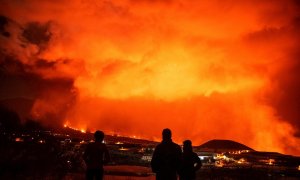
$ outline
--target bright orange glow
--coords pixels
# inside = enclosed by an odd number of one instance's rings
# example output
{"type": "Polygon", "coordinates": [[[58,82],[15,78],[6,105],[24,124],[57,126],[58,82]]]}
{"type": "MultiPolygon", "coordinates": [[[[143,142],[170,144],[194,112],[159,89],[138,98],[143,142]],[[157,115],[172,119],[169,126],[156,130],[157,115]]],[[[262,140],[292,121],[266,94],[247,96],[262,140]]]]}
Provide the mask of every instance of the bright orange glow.
{"type": "Polygon", "coordinates": [[[242,158],[236,162],[239,164],[242,164],[246,162],[247,161],[243,158],[242,158]]]}
{"type": "Polygon", "coordinates": [[[121,147],[119,150],[124,151],[128,151],[130,149],[121,147]]]}
{"type": "Polygon", "coordinates": [[[273,159],[269,159],[268,161],[268,165],[273,165],[275,162],[275,160],[273,159]]]}
{"type": "Polygon", "coordinates": [[[18,137],[14,139],[16,140],[14,141],[19,142],[23,142],[23,139],[22,139],[18,137]]]}
{"type": "Polygon", "coordinates": [[[87,132],[83,129],[79,130],[83,133],[87,132]]]}
{"type": "Polygon", "coordinates": [[[64,124],[65,129],[67,127],[74,130],[79,131],[82,133],[86,133],[86,129],[84,128],[78,128],[72,127],[68,125],[64,124]]]}
{"type": "Polygon", "coordinates": [[[51,86],[44,97],[36,100],[32,111],[34,116],[49,123],[49,114],[55,114],[60,121],[60,126],[72,127],[85,133],[87,129],[92,131],[99,129],[110,135],[116,134],[161,141],[161,129],[168,127],[173,131],[173,140],[181,144],[184,139],[191,139],[195,146],[212,139],[231,139],[245,144],[257,150],[281,152],[300,155],[300,140],[295,136],[296,130],[286,117],[280,115],[273,102],[286,94],[279,82],[287,76],[289,70],[295,63],[291,55],[297,54],[299,41],[299,27],[293,24],[299,12],[294,0],[277,1],[255,1],[251,0],[239,1],[203,0],[196,1],[188,0],[153,1],[139,0],[100,0],[88,1],[74,0],[57,2],[49,1],[34,1],[20,5],[6,1],[3,6],[4,15],[8,16],[23,25],[29,22],[49,23],[49,31],[52,35],[50,41],[42,48],[34,44],[21,48],[16,48],[12,50],[23,63],[32,64],[39,59],[55,64],[49,68],[33,67],[29,70],[45,79],[71,79],[73,87],[72,91],[59,94],[51,93],[51,86]],[[76,96],[66,104],[64,100],[70,97],[65,94],[76,96]],[[64,123],[67,118],[68,123],[64,123]]]}

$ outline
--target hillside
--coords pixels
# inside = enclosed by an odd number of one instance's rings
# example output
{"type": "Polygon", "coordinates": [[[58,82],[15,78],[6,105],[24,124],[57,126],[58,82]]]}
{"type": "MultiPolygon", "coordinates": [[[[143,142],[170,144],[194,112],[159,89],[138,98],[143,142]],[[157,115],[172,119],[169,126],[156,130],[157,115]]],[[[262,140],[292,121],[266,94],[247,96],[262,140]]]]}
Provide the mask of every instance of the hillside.
{"type": "Polygon", "coordinates": [[[196,147],[198,149],[206,150],[211,151],[216,151],[216,152],[220,150],[224,151],[225,150],[249,150],[253,151],[253,149],[243,144],[230,140],[219,140],[215,139],[213,140],[207,141],[207,142],[201,145],[196,147]]]}

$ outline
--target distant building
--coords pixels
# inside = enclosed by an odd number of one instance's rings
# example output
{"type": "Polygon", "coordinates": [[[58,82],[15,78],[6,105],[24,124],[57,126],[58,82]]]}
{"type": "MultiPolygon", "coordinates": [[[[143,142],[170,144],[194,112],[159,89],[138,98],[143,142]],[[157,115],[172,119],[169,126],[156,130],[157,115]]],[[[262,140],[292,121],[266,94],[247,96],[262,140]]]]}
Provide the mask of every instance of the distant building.
{"type": "Polygon", "coordinates": [[[206,152],[202,151],[201,152],[195,151],[202,162],[204,164],[210,164],[214,163],[215,159],[216,159],[217,153],[210,152],[206,152]]]}
{"type": "Polygon", "coordinates": [[[151,162],[152,158],[152,155],[143,155],[141,159],[141,160],[149,162],[151,162]]]}

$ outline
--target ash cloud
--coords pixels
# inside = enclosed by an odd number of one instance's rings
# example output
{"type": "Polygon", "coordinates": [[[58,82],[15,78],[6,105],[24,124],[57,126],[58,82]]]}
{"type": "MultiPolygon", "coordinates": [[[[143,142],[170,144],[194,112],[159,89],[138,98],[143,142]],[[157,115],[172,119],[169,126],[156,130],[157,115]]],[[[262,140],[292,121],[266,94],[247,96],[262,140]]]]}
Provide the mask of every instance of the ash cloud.
{"type": "Polygon", "coordinates": [[[37,22],[30,22],[22,26],[15,21],[2,15],[0,19],[1,24],[0,28],[1,34],[1,41],[0,52],[1,56],[0,63],[1,86],[0,95],[1,104],[18,113],[22,121],[32,118],[43,122],[44,124],[52,126],[60,126],[62,117],[66,115],[65,109],[68,109],[76,98],[76,94],[73,85],[73,79],[68,77],[63,77],[58,75],[47,78],[41,74],[45,71],[55,71],[58,61],[51,61],[39,58],[38,54],[45,50],[51,38],[51,34],[49,32],[49,23],[42,24],[37,22]],[[31,102],[33,103],[23,103],[23,101],[31,102]]]}
{"type": "Polygon", "coordinates": [[[39,51],[41,51],[47,48],[47,45],[51,38],[51,32],[49,32],[50,22],[45,24],[41,24],[37,22],[31,22],[27,24],[26,24],[24,29],[22,35],[29,43],[37,45],[39,47],[39,51]]]}
{"type": "MultiPolygon", "coordinates": [[[[299,33],[300,25],[300,4],[296,1],[292,3],[291,7],[294,11],[284,23],[280,24],[280,26],[263,27],[263,29],[249,34],[246,39],[260,50],[267,51],[267,55],[278,54],[274,59],[267,64],[265,70],[272,71],[277,70],[270,73],[270,80],[272,85],[263,97],[263,101],[275,109],[275,113],[278,117],[292,125],[295,130],[294,136],[299,137],[300,133],[300,122],[299,124],[300,114],[299,110],[300,106],[300,97],[298,92],[300,92],[300,82],[298,77],[300,77],[300,60],[299,62],[300,55],[299,51],[300,47],[300,37],[299,33]],[[281,54],[277,53],[284,50],[281,54]]],[[[269,14],[268,20],[280,19],[287,9],[287,5],[280,8],[280,10],[273,14],[269,14]]]]}
{"type": "Polygon", "coordinates": [[[2,15],[0,19],[1,43],[1,73],[5,75],[2,94],[7,97],[7,85],[14,89],[24,86],[34,89],[31,96],[35,101],[31,113],[46,124],[54,121],[58,124],[68,123],[76,128],[103,129],[108,132],[129,135],[139,135],[144,138],[159,139],[161,129],[169,125],[174,131],[174,138],[178,142],[190,137],[197,145],[209,139],[224,138],[236,140],[259,150],[267,150],[298,154],[300,150],[296,148],[291,151],[290,146],[296,146],[299,141],[299,84],[299,3],[293,0],[281,1],[262,1],[250,0],[241,2],[212,0],[212,1],[101,1],[60,1],[59,3],[51,1],[3,1],[1,8],[2,15]],[[25,80],[33,84],[19,83],[25,80]]]}
{"type": "MultiPolygon", "coordinates": [[[[291,27],[291,33],[295,39],[296,43],[294,48],[289,55],[288,58],[290,62],[288,66],[273,79],[277,79],[281,88],[280,96],[273,95],[276,96],[274,106],[279,114],[281,116],[293,125],[297,131],[295,134],[298,137],[300,137],[300,111],[299,113],[300,105],[300,94],[297,92],[300,92],[300,79],[297,77],[300,77],[300,51],[299,53],[300,45],[300,36],[298,32],[300,28],[300,12],[298,16],[293,19],[291,27]]],[[[300,5],[298,1],[298,13],[300,10],[300,5]]]]}

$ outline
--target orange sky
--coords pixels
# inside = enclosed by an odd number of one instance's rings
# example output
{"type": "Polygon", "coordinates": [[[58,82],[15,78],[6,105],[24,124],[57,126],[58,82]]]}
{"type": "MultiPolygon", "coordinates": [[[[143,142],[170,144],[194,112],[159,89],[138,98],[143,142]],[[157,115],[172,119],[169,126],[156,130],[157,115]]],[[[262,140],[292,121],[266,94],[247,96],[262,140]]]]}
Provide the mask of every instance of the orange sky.
{"type": "Polygon", "coordinates": [[[4,48],[22,63],[30,66],[29,71],[40,76],[44,79],[72,79],[73,85],[69,91],[54,91],[50,85],[36,100],[32,112],[39,120],[52,121],[43,115],[64,111],[64,116],[60,117],[61,126],[67,122],[70,126],[78,128],[101,129],[108,133],[113,133],[150,139],[159,140],[163,128],[168,127],[173,130],[174,140],[179,143],[190,138],[195,146],[211,139],[231,139],[245,144],[257,150],[276,151],[292,154],[300,154],[299,139],[296,135],[299,127],[294,125],[297,115],[285,116],[279,105],[288,106],[289,102],[298,108],[300,99],[282,102],[289,89],[285,89],[282,82],[294,81],[295,76],[285,75],[294,67],[299,67],[295,57],[299,57],[299,36],[297,31],[299,27],[299,3],[291,0],[284,1],[252,0],[240,1],[224,0],[191,1],[179,0],[135,0],[47,1],[3,1],[1,12],[19,25],[26,28],[32,22],[38,23],[39,28],[46,27],[46,33],[51,38],[45,42],[20,39],[18,35],[22,32],[13,25],[5,27],[13,34],[10,40],[3,39],[4,48]],[[52,66],[42,68],[36,65],[40,60],[52,66]],[[16,46],[20,42],[25,43],[27,47],[16,46]],[[75,99],[70,100],[73,93],[75,99]]]}

